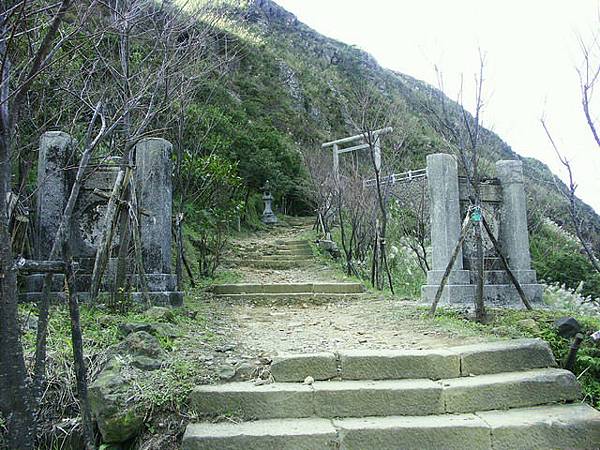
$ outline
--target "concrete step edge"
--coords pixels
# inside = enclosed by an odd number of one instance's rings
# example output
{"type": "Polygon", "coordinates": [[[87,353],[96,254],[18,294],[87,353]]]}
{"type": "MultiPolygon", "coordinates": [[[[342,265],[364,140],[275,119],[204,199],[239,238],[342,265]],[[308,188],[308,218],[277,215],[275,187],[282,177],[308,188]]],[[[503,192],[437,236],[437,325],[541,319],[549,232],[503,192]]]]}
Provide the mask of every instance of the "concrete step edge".
{"type": "Polygon", "coordinates": [[[335,353],[331,352],[294,354],[296,353],[281,354],[274,357],[271,369],[276,381],[289,382],[301,382],[309,375],[318,380],[337,378],[352,380],[426,378],[436,380],[494,373],[511,372],[542,368],[556,367],[556,362],[549,347],[544,341],[537,339],[520,339],[441,349],[416,350],[406,349],[341,350],[335,353]]]}
{"type": "Polygon", "coordinates": [[[275,419],[236,423],[190,423],[185,432],[182,445],[183,450],[214,450],[223,448],[248,450],[268,448],[266,444],[297,441],[302,448],[321,449],[332,448],[375,448],[379,450],[406,449],[462,448],[485,449],[536,448],[592,448],[600,442],[600,412],[585,404],[573,404],[511,409],[506,411],[477,412],[473,414],[417,416],[399,416],[328,419],[315,418],[297,419],[275,419]]]}
{"type": "Polygon", "coordinates": [[[447,413],[466,413],[496,409],[527,407],[564,401],[574,401],[580,397],[580,389],[573,373],[560,369],[540,369],[524,372],[508,373],[435,381],[424,379],[396,380],[318,381],[310,386],[298,383],[276,383],[258,386],[248,382],[236,382],[217,385],[206,385],[194,387],[190,396],[190,404],[201,414],[212,416],[235,413],[241,417],[257,419],[295,417],[350,417],[400,415],[431,415],[447,413]]]}
{"type": "Polygon", "coordinates": [[[308,283],[247,283],[229,284],[213,285],[213,292],[217,294],[265,294],[272,293],[276,294],[297,293],[360,293],[365,291],[364,285],[357,283],[314,283],[310,282],[308,283]]]}

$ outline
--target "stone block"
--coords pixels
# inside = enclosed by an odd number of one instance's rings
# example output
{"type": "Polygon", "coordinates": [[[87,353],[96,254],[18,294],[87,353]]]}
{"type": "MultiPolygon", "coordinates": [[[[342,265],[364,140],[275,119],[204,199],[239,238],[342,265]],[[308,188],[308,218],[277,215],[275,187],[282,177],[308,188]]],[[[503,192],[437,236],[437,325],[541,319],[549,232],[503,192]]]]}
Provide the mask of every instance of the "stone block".
{"type": "Polygon", "coordinates": [[[262,293],[262,285],[258,284],[223,284],[213,286],[213,292],[220,295],[233,294],[256,293],[262,293]]]}
{"type": "Polygon", "coordinates": [[[313,283],[313,292],[318,293],[346,294],[362,293],[366,290],[363,285],[359,283],[313,283]]]}
{"type": "Polygon", "coordinates": [[[477,414],[491,427],[492,445],[495,450],[505,450],[555,448],[573,448],[588,449],[597,448],[600,444],[600,412],[584,404],[573,404],[569,405],[555,405],[500,411],[481,412],[477,414]]]}
{"type": "Polygon", "coordinates": [[[309,376],[316,380],[326,380],[334,378],[338,375],[336,357],[333,353],[315,353],[311,354],[285,354],[274,357],[270,369],[273,376],[276,382],[302,382],[309,376]]]}
{"type": "Polygon", "coordinates": [[[339,352],[342,371],[341,375],[343,379],[356,380],[374,379],[372,380],[387,379],[427,378],[431,379],[454,378],[460,376],[460,359],[459,355],[446,350],[348,350],[339,352]]]}
{"type": "Polygon", "coordinates": [[[333,449],[338,448],[335,444],[337,438],[335,429],[329,420],[313,418],[307,419],[265,420],[236,424],[231,422],[191,424],[187,427],[182,444],[182,450],[235,450],[266,449],[298,450],[333,449]]]}
{"type": "Polygon", "coordinates": [[[314,392],[314,414],[320,417],[353,417],[399,415],[418,415],[439,414],[443,412],[442,393],[441,385],[429,380],[386,380],[384,381],[333,381],[317,382],[313,384],[314,392]]]}
{"type": "Polygon", "coordinates": [[[333,420],[334,425],[338,430],[341,441],[341,450],[364,450],[368,449],[387,450],[435,450],[439,449],[452,450],[473,450],[492,449],[491,445],[489,427],[479,418],[471,414],[459,415],[429,416],[347,418],[333,420]]]}
{"type": "Polygon", "coordinates": [[[488,374],[519,371],[523,370],[556,366],[556,361],[547,343],[540,339],[522,339],[470,345],[452,348],[453,352],[460,354],[462,376],[488,374]]]}
{"type": "Polygon", "coordinates": [[[446,380],[441,381],[444,387],[443,398],[447,413],[461,413],[533,406],[560,401],[572,401],[580,398],[580,389],[575,377],[571,372],[559,369],[540,369],[524,372],[495,374],[446,380]]]}
{"type": "Polygon", "coordinates": [[[278,383],[256,386],[250,382],[237,382],[218,385],[199,386],[193,389],[190,396],[191,407],[200,414],[211,416],[228,415],[247,419],[294,418],[309,417],[313,415],[313,393],[311,387],[300,384],[292,384],[278,383]]]}

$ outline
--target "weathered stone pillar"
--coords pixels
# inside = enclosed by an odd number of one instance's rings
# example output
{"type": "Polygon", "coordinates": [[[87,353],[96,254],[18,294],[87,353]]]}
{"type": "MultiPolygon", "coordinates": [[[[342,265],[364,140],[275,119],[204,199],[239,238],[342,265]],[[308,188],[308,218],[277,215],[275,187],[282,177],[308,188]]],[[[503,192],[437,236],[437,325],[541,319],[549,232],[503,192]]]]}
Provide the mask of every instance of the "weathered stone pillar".
{"type": "Polygon", "coordinates": [[[529,241],[527,223],[527,209],[523,178],[522,162],[518,160],[503,160],[496,163],[496,176],[501,181],[503,196],[503,205],[500,232],[500,241],[511,268],[516,271],[529,270],[531,266],[529,241]]]}
{"type": "Polygon", "coordinates": [[[139,206],[145,213],[140,216],[140,229],[145,271],[149,274],[171,274],[171,226],[172,204],[172,144],[162,138],[148,138],[139,141],[136,147],[136,163],[135,178],[139,206]]]}
{"type": "Polygon", "coordinates": [[[51,131],[43,134],[40,139],[38,163],[37,218],[37,227],[35,247],[36,257],[42,259],[48,258],[50,254],[69,193],[69,182],[66,168],[72,152],[72,137],[66,133],[58,131],[51,131]]]}
{"type": "MultiPolygon", "coordinates": [[[[452,155],[439,153],[427,156],[427,173],[430,197],[431,240],[432,244],[432,271],[444,271],[447,266],[460,235],[461,223],[459,199],[458,172],[456,159],[452,155]]],[[[462,250],[458,256],[454,265],[453,270],[463,269],[462,250]]]]}

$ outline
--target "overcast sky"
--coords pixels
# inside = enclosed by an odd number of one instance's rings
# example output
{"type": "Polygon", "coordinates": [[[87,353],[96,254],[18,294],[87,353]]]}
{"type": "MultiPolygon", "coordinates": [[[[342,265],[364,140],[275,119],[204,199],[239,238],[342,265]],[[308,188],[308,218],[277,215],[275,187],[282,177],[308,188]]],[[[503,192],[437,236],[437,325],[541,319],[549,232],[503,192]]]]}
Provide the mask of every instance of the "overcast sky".
{"type": "MultiPolygon", "coordinates": [[[[600,153],[585,122],[580,103],[579,81],[576,69],[582,63],[578,37],[588,39],[599,27],[599,0],[349,0],[274,0],[309,26],[328,36],[359,47],[374,55],[382,66],[402,72],[437,86],[434,65],[438,66],[443,73],[446,94],[456,100],[460,73],[464,74],[465,90],[474,90],[473,77],[479,65],[478,48],[486,53],[485,96],[487,102],[483,116],[484,125],[497,133],[519,154],[538,158],[547,164],[557,173],[563,172],[538,120],[544,115],[559,146],[571,161],[579,184],[578,195],[600,212],[600,153]]],[[[600,85],[595,104],[596,117],[600,118],[600,85]]],[[[469,98],[465,98],[466,107],[470,107],[469,98]]]]}

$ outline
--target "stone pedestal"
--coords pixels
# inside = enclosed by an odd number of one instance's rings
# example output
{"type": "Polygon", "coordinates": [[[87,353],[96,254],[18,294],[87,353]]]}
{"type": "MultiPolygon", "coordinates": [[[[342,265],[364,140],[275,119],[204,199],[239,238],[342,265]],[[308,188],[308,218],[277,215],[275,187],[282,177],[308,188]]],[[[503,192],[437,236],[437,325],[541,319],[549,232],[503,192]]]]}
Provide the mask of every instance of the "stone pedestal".
{"type": "MultiPolygon", "coordinates": [[[[485,211],[497,210],[497,206],[501,202],[499,225],[499,242],[512,270],[531,303],[542,303],[543,286],[537,284],[535,271],[531,270],[531,266],[526,211],[526,196],[524,191],[522,165],[519,160],[498,161],[496,167],[498,180],[493,184],[482,184],[482,199],[485,211]],[[499,184],[501,191],[496,193],[499,184]]],[[[451,155],[441,154],[427,156],[427,170],[430,199],[432,256],[432,268],[427,275],[427,284],[422,287],[422,301],[431,305],[433,301],[453,250],[459,238],[461,223],[458,171],[456,161],[451,155]]],[[[476,274],[463,269],[463,256],[459,254],[442,295],[440,305],[467,307],[473,306],[476,290],[476,274]]],[[[484,300],[487,305],[495,306],[522,307],[522,302],[507,273],[494,267],[489,267],[484,273],[484,300]]]]}

